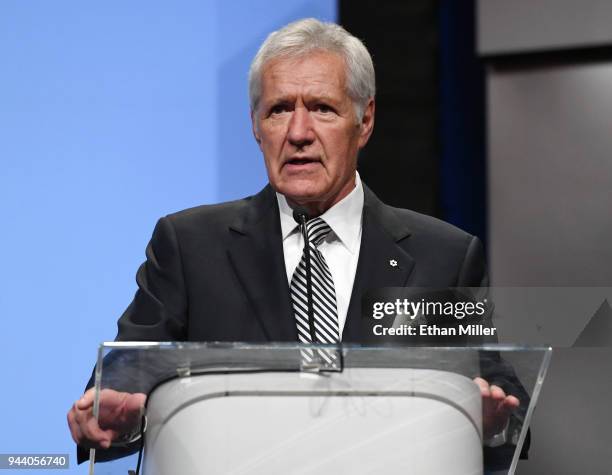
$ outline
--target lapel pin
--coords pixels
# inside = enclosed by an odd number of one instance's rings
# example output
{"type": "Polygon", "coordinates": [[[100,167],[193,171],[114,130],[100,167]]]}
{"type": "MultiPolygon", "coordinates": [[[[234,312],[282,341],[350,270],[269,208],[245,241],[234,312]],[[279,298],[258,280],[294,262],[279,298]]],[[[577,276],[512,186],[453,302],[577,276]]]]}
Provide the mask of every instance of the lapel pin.
{"type": "Polygon", "coordinates": [[[390,261],[389,259],[389,265],[393,267],[396,267],[398,264],[396,260],[395,259],[391,259],[390,261]]]}

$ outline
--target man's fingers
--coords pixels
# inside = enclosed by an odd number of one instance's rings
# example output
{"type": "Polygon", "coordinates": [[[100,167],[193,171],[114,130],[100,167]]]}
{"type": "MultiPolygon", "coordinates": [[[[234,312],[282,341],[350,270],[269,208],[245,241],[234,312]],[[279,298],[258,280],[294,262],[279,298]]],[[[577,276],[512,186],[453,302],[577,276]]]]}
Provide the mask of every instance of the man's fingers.
{"type": "Polygon", "coordinates": [[[93,388],[88,389],[83,395],[76,403],[77,409],[82,410],[86,410],[93,406],[95,398],[95,389],[93,388]]]}
{"type": "Polygon", "coordinates": [[[494,400],[501,401],[505,399],[506,395],[502,388],[499,388],[501,387],[494,385],[489,386],[491,396],[494,400]]]}
{"type": "Polygon", "coordinates": [[[514,396],[511,395],[506,397],[503,404],[511,410],[519,407],[520,403],[519,399],[514,396]]]}
{"type": "Polygon", "coordinates": [[[483,397],[489,397],[490,393],[489,385],[487,381],[482,378],[478,377],[473,379],[475,380],[474,381],[478,386],[480,390],[482,398],[483,397]]]}
{"type": "Polygon", "coordinates": [[[73,440],[78,444],[81,442],[82,436],[80,429],[76,421],[74,411],[74,405],[68,413],[67,418],[69,427],[73,440]]]}
{"type": "Polygon", "coordinates": [[[507,396],[504,390],[500,387],[496,385],[489,385],[488,381],[478,377],[473,380],[479,387],[482,397],[485,398],[485,403],[490,402],[487,400],[492,399],[496,403],[500,403],[504,406],[513,409],[519,407],[520,403],[519,399],[512,395],[507,396]]]}
{"type": "Polygon", "coordinates": [[[490,399],[492,404],[496,411],[498,411],[509,414],[516,408],[520,407],[520,403],[519,399],[512,395],[506,396],[506,395],[503,389],[495,385],[492,385],[489,387],[490,391],[490,399]]]}
{"type": "Polygon", "coordinates": [[[497,433],[503,429],[508,422],[508,418],[515,408],[519,407],[520,401],[514,396],[507,396],[504,390],[500,387],[493,384],[491,385],[482,378],[474,378],[474,381],[478,386],[480,390],[482,399],[483,423],[483,432],[485,439],[497,433]]]}
{"type": "Polygon", "coordinates": [[[109,448],[111,440],[108,434],[100,428],[97,421],[93,415],[93,411],[89,409],[84,411],[78,409],[78,405],[75,405],[74,416],[74,420],[76,424],[78,433],[76,435],[78,439],[77,443],[91,447],[98,447],[109,448]]]}
{"type": "Polygon", "coordinates": [[[130,394],[126,400],[125,407],[127,412],[139,412],[142,407],[144,407],[146,400],[147,396],[142,393],[136,393],[134,394],[130,394]]]}
{"type": "Polygon", "coordinates": [[[89,448],[102,448],[106,449],[109,448],[113,439],[110,435],[100,429],[96,426],[93,422],[88,422],[83,428],[82,432],[82,436],[80,445],[83,445],[89,448]]]}
{"type": "Polygon", "coordinates": [[[135,394],[123,393],[107,389],[102,391],[100,395],[100,422],[93,415],[93,405],[96,391],[92,388],[84,393],[80,399],[76,401],[67,416],[69,427],[73,438],[77,444],[90,448],[109,448],[113,440],[132,429],[140,420],[141,409],[144,405],[146,400],[146,394],[135,394]]]}
{"type": "Polygon", "coordinates": [[[73,440],[78,444],[90,448],[109,448],[112,438],[109,434],[99,428],[97,422],[88,411],[80,411],[75,404],[67,416],[68,423],[73,440]]]}

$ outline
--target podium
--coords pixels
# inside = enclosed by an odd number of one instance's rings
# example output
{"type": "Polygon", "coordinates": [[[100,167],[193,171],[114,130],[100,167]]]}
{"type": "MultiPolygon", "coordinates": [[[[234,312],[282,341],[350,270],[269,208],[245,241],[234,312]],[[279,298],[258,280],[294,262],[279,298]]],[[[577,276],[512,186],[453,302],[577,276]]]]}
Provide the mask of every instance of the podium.
{"type": "Polygon", "coordinates": [[[105,389],[148,395],[141,431],[128,445],[90,453],[90,474],[128,473],[128,468],[145,475],[256,474],[332,474],[343,473],[370,474],[473,474],[514,472],[551,355],[551,348],[496,345],[464,348],[327,346],[288,344],[259,345],[235,343],[137,343],[115,342],[101,345],[96,370],[96,415],[104,414],[105,389]],[[521,404],[497,435],[484,434],[482,399],[473,378],[481,377],[518,397],[521,404]],[[304,350],[333,356],[317,360],[321,364],[304,364],[304,350]],[[489,468],[491,452],[501,454],[489,468]]]}

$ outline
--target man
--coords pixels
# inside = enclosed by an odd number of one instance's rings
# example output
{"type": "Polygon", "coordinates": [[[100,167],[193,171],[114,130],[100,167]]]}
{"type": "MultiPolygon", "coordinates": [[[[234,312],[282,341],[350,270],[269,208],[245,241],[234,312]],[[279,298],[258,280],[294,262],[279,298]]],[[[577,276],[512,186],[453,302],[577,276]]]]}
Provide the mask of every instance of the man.
{"type": "MultiPolygon", "coordinates": [[[[158,222],[147,250],[147,260],[137,272],[138,292],[118,323],[118,340],[250,341],[313,341],[307,317],[312,304],[318,321],[313,331],[317,341],[360,342],[361,295],[366,289],[409,286],[432,287],[464,287],[486,285],[486,272],[481,246],[476,238],[436,219],[384,205],[362,182],[356,172],[358,151],[366,145],[373,131],[375,111],[375,78],[371,57],[363,44],[339,26],[310,19],[295,22],[270,35],[259,50],[250,68],[249,85],[253,134],[263,154],[270,184],[254,197],[233,202],[190,209],[165,217],[158,222]],[[302,236],[292,214],[298,207],[308,212],[310,232],[319,237],[312,247],[313,303],[308,302],[302,236]]],[[[89,389],[71,409],[67,417],[74,440],[83,447],[107,448],[128,434],[138,418],[144,394],[111,393],[107,402],[114,410],[101,429],[92,416],[93,390],[89,389]]],[[[486,435],[493,435],[503,429],[509,414],[520,402],[484,380],[477,380],[484,398],[486,435]]]]}

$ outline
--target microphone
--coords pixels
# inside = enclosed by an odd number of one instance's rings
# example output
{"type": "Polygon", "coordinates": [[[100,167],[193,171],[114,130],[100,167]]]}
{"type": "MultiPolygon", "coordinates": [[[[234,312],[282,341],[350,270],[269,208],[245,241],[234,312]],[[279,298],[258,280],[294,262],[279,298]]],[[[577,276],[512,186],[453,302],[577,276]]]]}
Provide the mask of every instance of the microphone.
{"type": "Polygon", "coordinates": [[[304,241],[304,252],[306,268],[306,286],[307,290],[308,312],[309,330],[312,344],[317,342],[315,331],[312,288],[311,265],[309,239],[308,232],[306,224],[309,219],[308,211],[303,207],[298,206],[293,211],[293,218],[300,226],[304,241]]]}
{"type": "Polygon", "coordinates": [[[296,222],[300,225],[302,225],[306,223],[310,218],[307,209],[299,206],[294,209],[293,210],[293,217],[296,222]]]}

